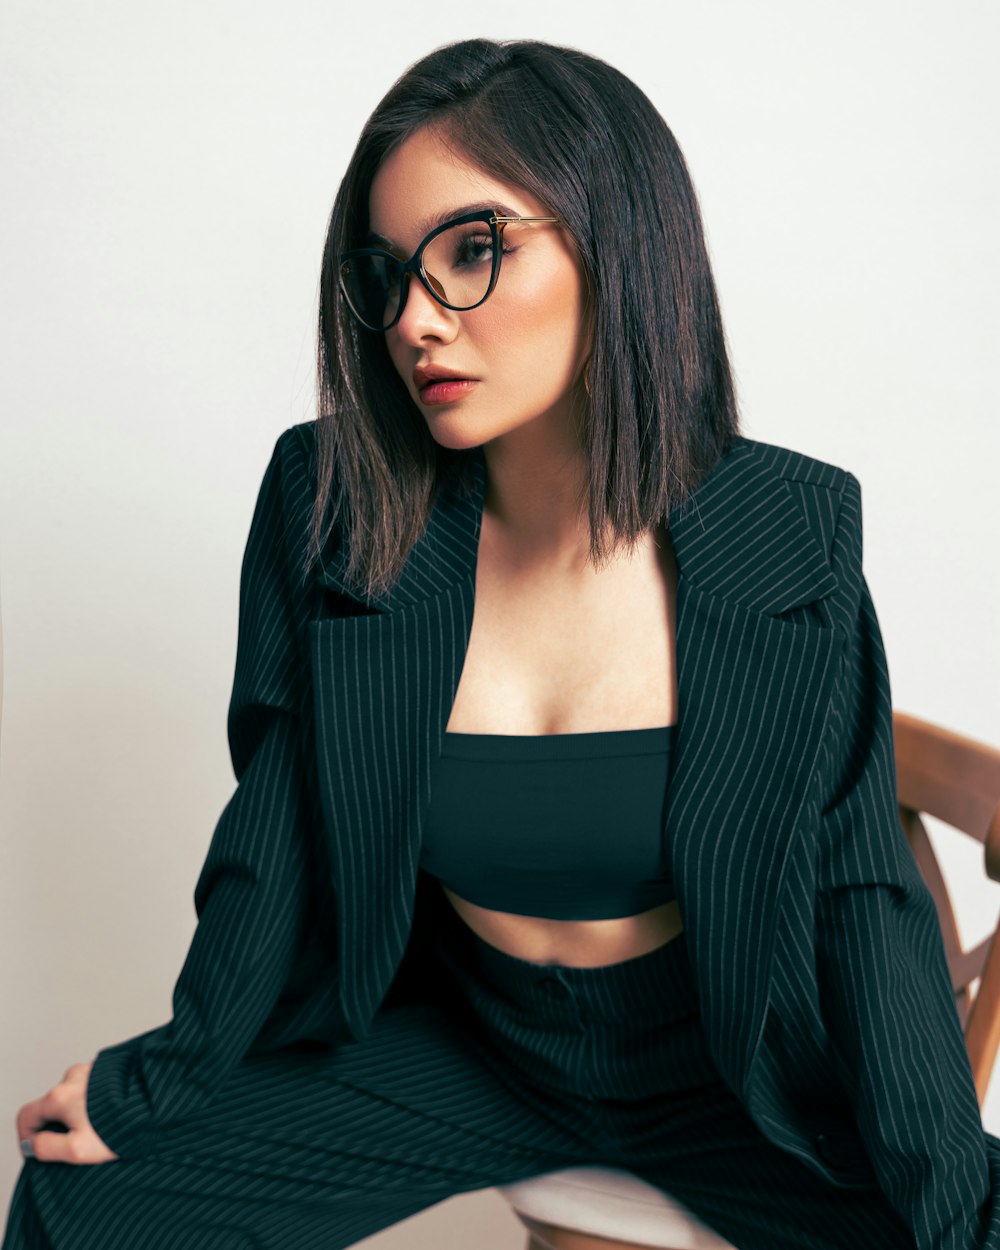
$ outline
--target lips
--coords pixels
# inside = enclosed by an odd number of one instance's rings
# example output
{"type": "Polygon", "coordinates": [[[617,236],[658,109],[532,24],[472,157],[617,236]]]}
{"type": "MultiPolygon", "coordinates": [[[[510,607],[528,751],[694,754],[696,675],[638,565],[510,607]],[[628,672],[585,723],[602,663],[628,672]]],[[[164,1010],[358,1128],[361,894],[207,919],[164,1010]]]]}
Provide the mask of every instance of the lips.
{"type": "Polygon", "coordinates": [[[428,365],[426,366],[419,366],[414,370],[413,377],[414,383],[418,390],[422,391],[429,386],[441,382],[469,382],[478,380],[469,376],[453,370],[449,370],[441,366],[428,365]]]}

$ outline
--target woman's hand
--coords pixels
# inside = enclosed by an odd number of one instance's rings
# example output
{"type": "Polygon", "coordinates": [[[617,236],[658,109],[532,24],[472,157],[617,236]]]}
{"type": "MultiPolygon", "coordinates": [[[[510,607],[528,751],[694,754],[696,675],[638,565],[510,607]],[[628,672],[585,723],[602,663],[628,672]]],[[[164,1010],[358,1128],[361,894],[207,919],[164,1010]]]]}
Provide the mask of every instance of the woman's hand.
{"type": "Polygon", "coordinates": [[[19,1110],[16,1121],[19,1142],[29,1141],[33,1156],[41,1161],[54,1161],[77,1164],[90,1164],[111,1161],[119,1157],[107,1147],[90,1124],[86,1109],[86,1098],[92,1062],[72,1064],[66,1071],[63,1080],[40,1098],[24,1104],[19,1110]],[[48,1121],[59,1121],[67,1127],[67,1132],[41,1128],[48,1121]]]}

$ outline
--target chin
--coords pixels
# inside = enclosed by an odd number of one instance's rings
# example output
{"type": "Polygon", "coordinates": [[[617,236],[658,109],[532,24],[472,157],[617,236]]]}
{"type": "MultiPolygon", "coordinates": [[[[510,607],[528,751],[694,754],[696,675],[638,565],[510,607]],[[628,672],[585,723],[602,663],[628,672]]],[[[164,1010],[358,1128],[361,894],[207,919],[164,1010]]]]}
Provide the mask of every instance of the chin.
{"type": "Polygon", "coordinates": [[[432,409],[423,416],[429,433],[440,446],[455,450],[465,450],[482,445],[505,433],[508,429],[501,422],[499,428],[484,415],[475,416],[470,412],[462,410],[462,405],[458,404],[449,412],[442,408],[432,409]]]}
{"type": "Polygon", "coordinates": [[[429,430],[436,443],[443,447],[454,450],[467,450],[481,445],[488,440],[471,430],[465,431],[458,429],[446,430],[430,426],[429,430]]]}

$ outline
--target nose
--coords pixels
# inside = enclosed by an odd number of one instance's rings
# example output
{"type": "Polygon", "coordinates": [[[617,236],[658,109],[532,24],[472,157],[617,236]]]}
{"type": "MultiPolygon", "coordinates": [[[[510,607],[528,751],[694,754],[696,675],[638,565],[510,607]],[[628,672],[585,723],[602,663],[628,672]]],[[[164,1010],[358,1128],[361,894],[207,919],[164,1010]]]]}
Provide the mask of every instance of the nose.
{"type": "Polygon", "coordinates": [[[452,342],[458,331],[458,313],[445,307],[433,298],[416,276],[410,274],[403,310],[393,331],[407,344],[418,346],[429,337],[445,342],[452,342]]]}

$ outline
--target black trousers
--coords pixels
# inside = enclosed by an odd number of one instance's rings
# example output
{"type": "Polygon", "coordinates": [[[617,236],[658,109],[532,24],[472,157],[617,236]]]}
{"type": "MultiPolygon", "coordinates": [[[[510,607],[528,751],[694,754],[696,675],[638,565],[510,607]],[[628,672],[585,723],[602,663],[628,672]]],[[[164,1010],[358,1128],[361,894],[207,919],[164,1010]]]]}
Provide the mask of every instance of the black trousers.
{"type": "Polygon", "coordinates": [[[245,1058],[208,1109],[169,1132],[154,1157],[89,1166],[25,1160],[14,1191],[2,1250],[337,1250],[447,1198],[565,1166],[600,1163],[626,1168],[671,1193],[742,1250],[893,1250],[914,1245],[912,1236],[876,1185],[849,1190],[831,1186],[799,1159],[765,1139],[708,1058],[684,935],[645,955],[603,967],[579,968],[522,961],[481,940],[448,905],[430,950],[436,964],[427,1001],[382,1006],[368,1038],[329,1050],[303,1045],[245,1058]]]}

